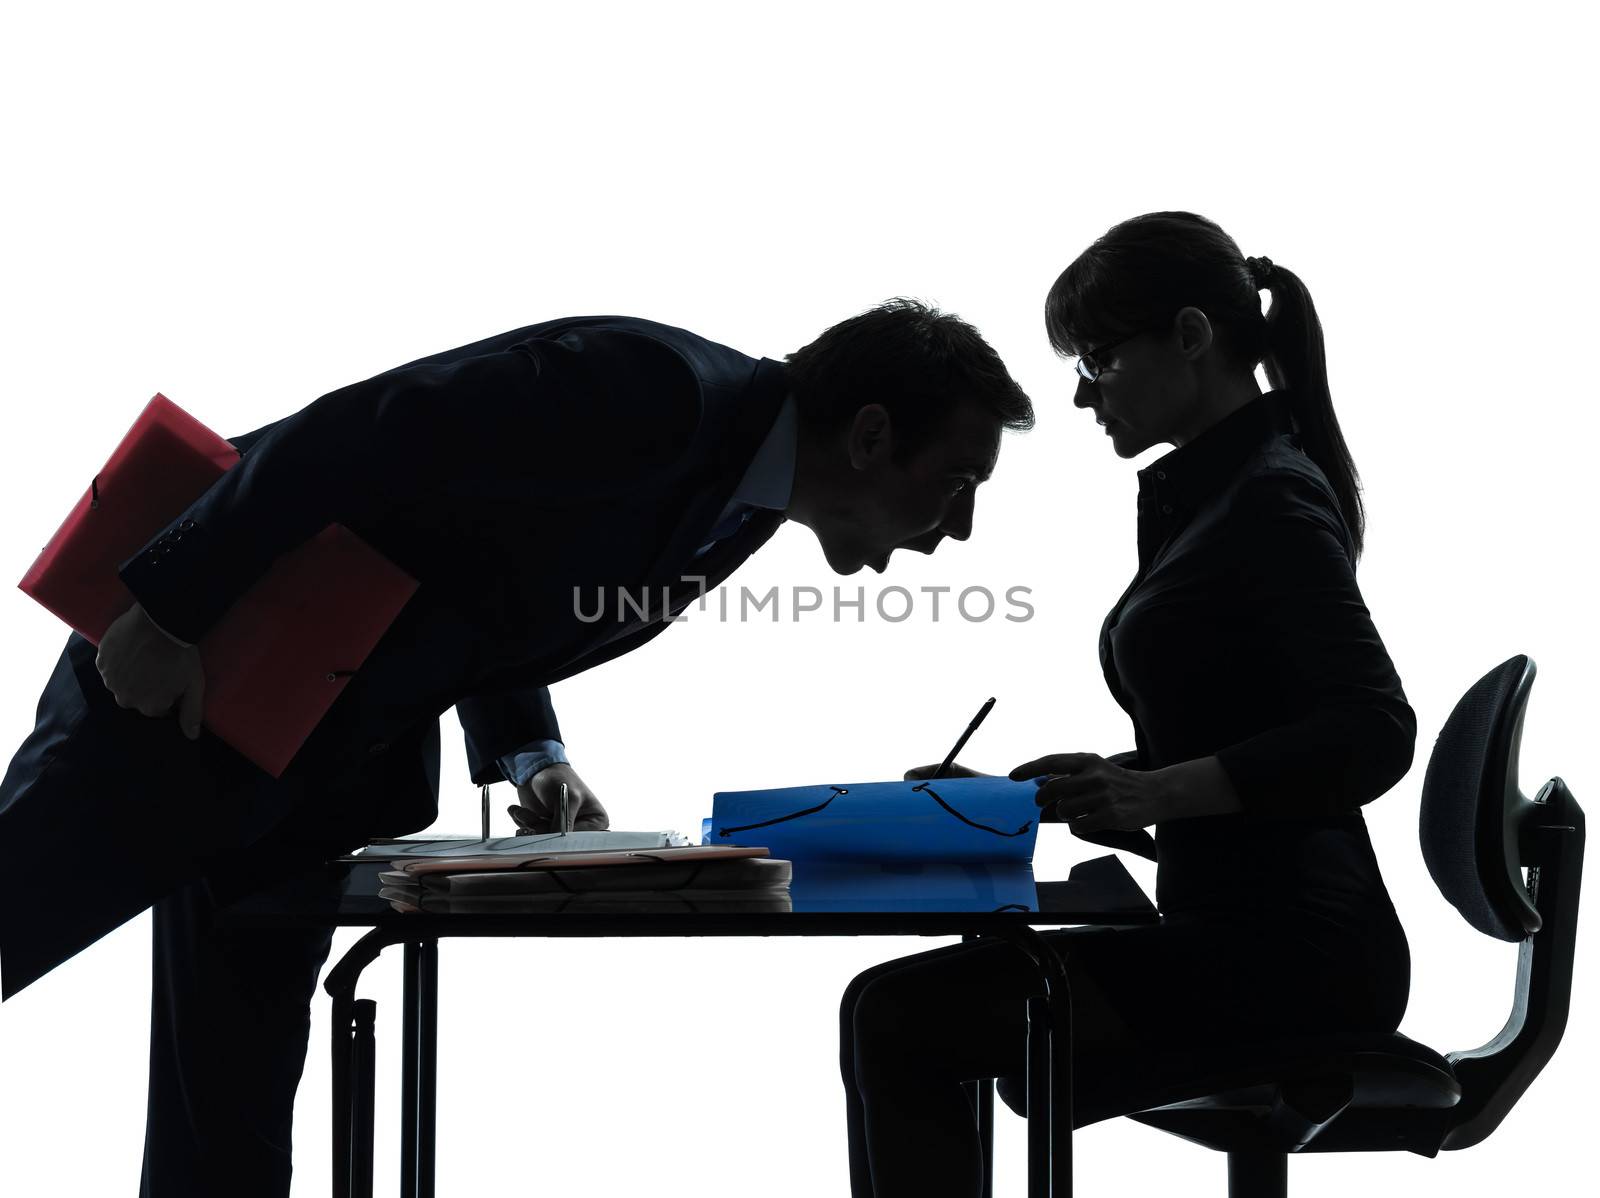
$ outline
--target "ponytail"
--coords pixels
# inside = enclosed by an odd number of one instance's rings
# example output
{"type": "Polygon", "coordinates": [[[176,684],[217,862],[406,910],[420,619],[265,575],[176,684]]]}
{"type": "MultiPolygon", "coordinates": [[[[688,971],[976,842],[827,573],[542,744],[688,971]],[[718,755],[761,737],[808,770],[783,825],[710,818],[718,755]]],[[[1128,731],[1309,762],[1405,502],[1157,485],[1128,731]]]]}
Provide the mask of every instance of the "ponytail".
{"type": "Polygon", "coordinates": [[[1310,295],[1301,279],[1292,272],[1263,258],[1247,260],[1255,283],[1272,294],[1266,317],[1266,352],[1262,362],[1270,387],[1287,392],[1292,404],[1294,418],[1305,452],[1327,477],[1350,532],[1357,560],[1364,547],[1365,513],[1358,474],[1334,412],[1328,384],[1323,333],[1310,295]]]}

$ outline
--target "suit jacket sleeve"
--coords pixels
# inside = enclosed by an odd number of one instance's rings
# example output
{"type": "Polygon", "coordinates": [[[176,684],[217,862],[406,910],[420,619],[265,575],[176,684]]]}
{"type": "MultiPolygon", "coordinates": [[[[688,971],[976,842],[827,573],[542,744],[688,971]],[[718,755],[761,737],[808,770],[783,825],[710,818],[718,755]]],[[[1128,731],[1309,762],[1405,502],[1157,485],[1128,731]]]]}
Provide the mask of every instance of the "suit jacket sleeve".
{"type": "Polygon", "coordinates": [[[561,741],[562,737],[547,687],[540,686],[518,691],[463,697],[457,701],[456,710],[463,729],[468,765],[472,782],[476,785],[490,784],[508,779],[498,759],[534,741],[561,741]]]}
{"type": "MultiPolygon", "coordinates": [[[[277,556],[312,538],[330,523],[371,524],[457,480],[468,479],[508,482],[531,503],[585,501],[651,485],[682,462],[700,421],[700,394],[695,375],[671,350],[640,334],[610,329],[579,329],[555,339],[531,338],[500,351],[451,361],[415,363],[329,393],[276,424],[161,533],[119,568],[119,576],[157,624],[176,638],[193,644],[267,571],[277,556]]],[[[540,730],[530,724],[519,732],[512,748],[540,730]]]]}
{"type": "Polygon", "coordinates": [[[1358,589],[1342,516],[1317,486],[1302,475],[1287,472],[1257,476],[1242,486],[1231,515],[1239,537],[1239,570],[1244,613],[1260,638],[1262,658],[1273,663],[1286,704],[1283,722],[1216,752],[1249,814],[1260,816],[1318,816],[1353,809],[1384,793],[1406,774],[1413,756],[1417,720],[1358,589]]]}
{"type": "Polygon", "coordinates": [[[570,764],[561,741],[542,739],[533,741],[510,753],[501,755],[496,759],[505,778],[519,787],[550,766],[558,764],[570,764]]]}

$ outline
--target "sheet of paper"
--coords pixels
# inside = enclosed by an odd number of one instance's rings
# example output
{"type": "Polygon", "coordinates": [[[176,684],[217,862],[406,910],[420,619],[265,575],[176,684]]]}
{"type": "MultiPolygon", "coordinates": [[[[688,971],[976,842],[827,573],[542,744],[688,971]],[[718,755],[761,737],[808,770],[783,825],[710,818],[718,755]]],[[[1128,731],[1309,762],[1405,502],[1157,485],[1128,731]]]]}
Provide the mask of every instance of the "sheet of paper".
{"type": "Polygon", "coordinates": [[[392,859],[493,855],[526,856],[534,853],[611,851],[686,846],[692,843],[687,837],[672,831],[647,832],[606,830],[569,832],[564,835],[554,833],[478,839],[452,839],[394,842],[370,845],[358,852],[362,859],[392,859]]]}

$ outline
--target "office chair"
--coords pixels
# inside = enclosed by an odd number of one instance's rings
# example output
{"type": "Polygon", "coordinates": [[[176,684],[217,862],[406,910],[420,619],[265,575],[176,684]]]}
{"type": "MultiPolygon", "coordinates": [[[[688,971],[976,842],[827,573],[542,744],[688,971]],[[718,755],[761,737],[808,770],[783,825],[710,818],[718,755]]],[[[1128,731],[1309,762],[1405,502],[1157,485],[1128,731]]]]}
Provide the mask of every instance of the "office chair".
{"type": "MultiPolygon", "coordinates": [[[[1337,1035],[1201,1049],[1157,1062],[1120,1094],[1085,1096],[1078,1109],[1079,1124],[1122,1115],[1227,1154],[1230,1198],[1286,1198],[1288,1153],[1408,1150],[1428,1157],[1479,1143],[1496,1128],[1552,1055],[1564,1031],[1569,1007],[1584,839],[1584,814],[1561,778],[1551,778],[1531,801],[1519,790],[1518,765],[1523,717],[1536,666],[1520,654],[1485,674],[1458,702],[1436,740],[1422,787],[1420,835],[1423,858],[1438,888],[1472,926],[1491,937],[1521,944],[1513,1006],[1504,1028],[1482,1047],[1443,1055],[1398,1033],[1337,1035]]],[[[1009,1107],[1026,1115],[1021,1078],[1005,1078],[998,1089],[1009,1107]]]]}

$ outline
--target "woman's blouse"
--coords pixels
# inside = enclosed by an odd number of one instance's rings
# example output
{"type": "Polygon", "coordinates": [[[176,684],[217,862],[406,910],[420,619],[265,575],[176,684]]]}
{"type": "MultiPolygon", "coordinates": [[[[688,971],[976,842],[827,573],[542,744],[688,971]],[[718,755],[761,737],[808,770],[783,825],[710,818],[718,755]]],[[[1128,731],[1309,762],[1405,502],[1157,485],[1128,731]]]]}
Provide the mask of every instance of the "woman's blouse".
{"type": "Polygon", "coordinates": [[[1159,902],[1163,910],[1247,906],[1321,896],[1338,908],[1360,899],[1388,903],[1359,809],[1403,778],[1412,760],[1417,721],[1358,588],[1350,534],[1327,479],[1300,447],[1286,393],[1269,391],[1138,473],[1138,573],[1103,623],[1099,645],[1103,672],[1113,695],[1134,722],[1138,768],[1153,769],[1215,754],[1243,801],[1243,813],[1165,821],[1156,826],[1159,902]]]}

